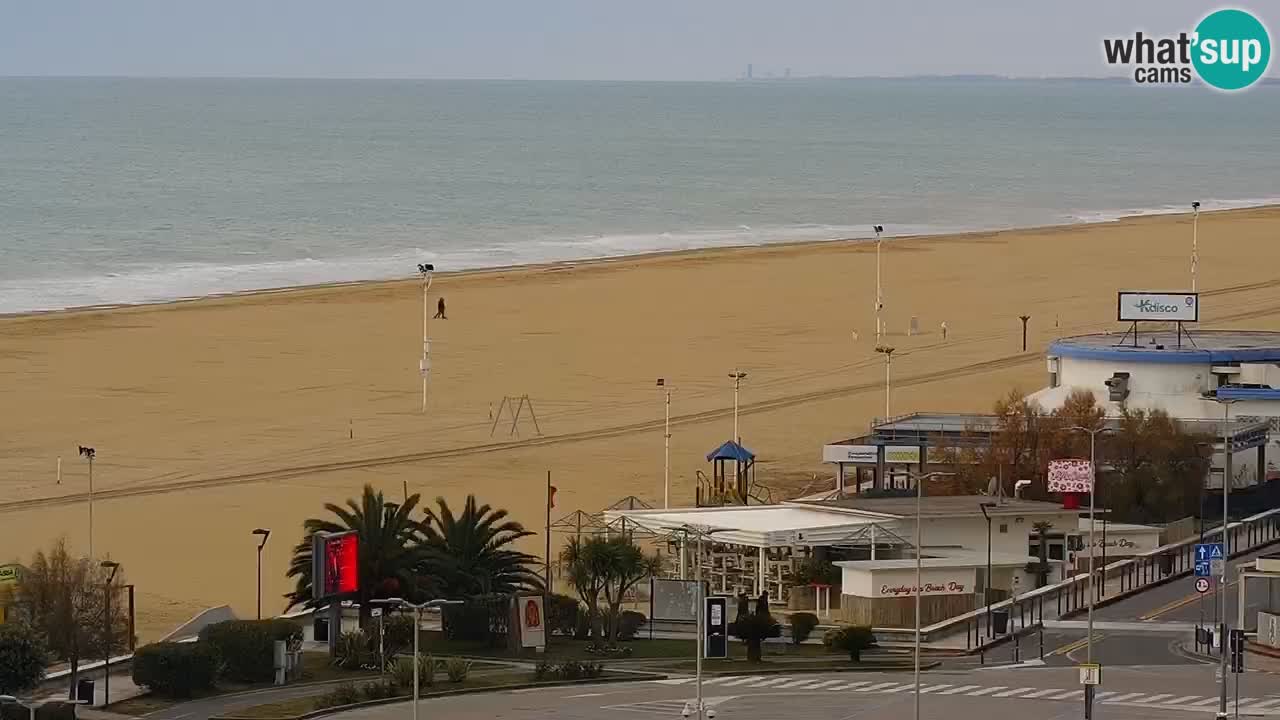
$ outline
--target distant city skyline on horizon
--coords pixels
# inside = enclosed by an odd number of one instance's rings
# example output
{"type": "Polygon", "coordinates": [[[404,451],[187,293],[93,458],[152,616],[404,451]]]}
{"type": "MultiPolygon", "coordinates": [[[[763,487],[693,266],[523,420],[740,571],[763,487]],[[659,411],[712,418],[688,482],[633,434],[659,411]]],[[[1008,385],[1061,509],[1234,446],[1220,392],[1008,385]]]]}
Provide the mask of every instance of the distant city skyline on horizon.
{"type": "MultiPolygon", "coordinates": [[[[704,0],[695,4],[658,0],[641,7],[603,6],[583,0],[548,0],[540,4],[494,3],[482,8],[393,0],[373,0],[356,8],[334,0],[282,0],[268,4],[231,0],[217,5],[191,6],[154,0],[127,0],[109,5],[85,0],[54,0],[12,6],[0,31],[0,77],[101,77],[509,80],[723,81],[744,78],[752,65],[752,79],[807,79],[975,76],[1024,79],[1128,77],[1130,70],[1105,64],[1101,40],[1140,31],[1170,35],[1189,29],[1211,9],[1194,0],[1139,0],[1117,6],[1099,4],[1082,13],[1079,6],[994,1],[975,6],[932,0],[903,4],[885,1],[798,0],[783,12],[758,0],[704,0]]],[[[1245,7],[1265,22],[1280,21],[1280,10],[1245,7]]],[[[1280,68],[1272,62],[1267,76],[1280,78],[1280,68]]]]}

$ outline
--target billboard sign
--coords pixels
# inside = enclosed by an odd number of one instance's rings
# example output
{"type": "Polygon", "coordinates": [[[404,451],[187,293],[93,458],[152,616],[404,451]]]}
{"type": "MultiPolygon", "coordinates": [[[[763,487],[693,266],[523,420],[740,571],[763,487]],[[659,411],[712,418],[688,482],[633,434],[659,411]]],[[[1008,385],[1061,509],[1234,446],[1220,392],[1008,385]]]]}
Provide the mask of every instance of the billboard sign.
{"type": "Polygon", "coordinates": [[[834,463],[857,463],[876,464],[878,457],[878,447],[873,445],[824,445],[823,450],[823,462],[834,463]]]}
{"type": "Polygon", "coordinates": [[[341,533],[317,533],[312,536],[313,590],[313,599],[318,600],[335,596],[355,593],[359,590],[358,537],[355,530],[341,533]]]}
{"type": "Polygon", "coordinates": [[[21,566],[17,564],[7,564],[5,565],[0,565],[0,585],[16,583],[21,577],[21,566]]]}
{"type": "Polygon", "coordinates": [[[1048,491],[1064,493],[1087,493],[1091,491],[1093,476],[1091,461],[1079,459],[1050,460],[1048,471],[1048,491]]]}
{"type": "Polygon", "coordinates": [[[542,596],[522,596],[517,599],[518,605],[521,633],[521,647],[528,648],[536,648],[545,647],[546,643],[545,618],[542,596]]]}
{"type": "Polygon", "coordinates": [[[1141,321],[1198,322],[1198,293],[1164,293],[1129,291],[1120,291],[1118,295],[1118,321],[1141,321]]]}
{"type": "Polygon", "coordinates": [[[886,446],[885,451],[885,463],[908,464],[919,464],[920,460],[921,448],[918,446],[886,446]]]}

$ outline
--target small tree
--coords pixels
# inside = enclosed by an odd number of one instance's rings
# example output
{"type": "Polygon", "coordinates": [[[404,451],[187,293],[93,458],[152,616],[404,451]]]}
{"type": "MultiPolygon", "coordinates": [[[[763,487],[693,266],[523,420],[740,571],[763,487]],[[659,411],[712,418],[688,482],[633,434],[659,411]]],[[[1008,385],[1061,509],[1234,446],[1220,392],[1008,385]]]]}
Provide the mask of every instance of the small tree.
{"type": "Polygon", "coordinates": [[[767,593],[762,593],[756,601],[753,613],[750,599],[744,594],[739,596],[737,616],[728,629],[731,634],[744,642],[748,651],[748,662],[762,662],[762,643],[768,639],[781,637],[781,626],[772,616],[769,611],[767,593]]]}
{"type": "MultiPolygon", "coordinates": [[[[79,663],[85,659],[97,659],[128,646],[128,623],[126,602],[111,602],[111,618],[106,618],[105,597],[110,570],[101,567],[99,561],[85,557],[73,557],[66,548],[65,540],[59,538],[48,552],[38,551],[18,582],[17,593],[20,603],[26,606],[33,628],[45,638],[52,657],[69,663],[69,697],[73,698],[79,677],[79,663]],[[107,641],[108,628],[110,632],[110,648],[107,641]]],[[[112,589],[118,591],[127,581],[117,572],[112,589]]]]}
{"type": "Polygon", "coordinates": [[[591,625],[591,636],[594,643],[617,641],[621,617],[621,605],[627,592],[641,580],[660,571],[661,563],[659,556],[647,556],[625,536],[605,537],[591,537],[584,540],[572,538],[560,557],[567,568],[567,577],[586,605],[591,625]],[[606,608],[600,608],[601,595],[605,600],[606,608]]]}
{"type": "Polygon", "coordinates": [[[30,626],[20,623],[0,624],[0,694],[13,695],[34,688],[45,676],[45,667],[48,663],[48,651],[41,636],[30,626]]]}
{"type": "Polygon", "coordinates": [[[847,652],[852,662],[859,662],[861,651],[876,646],[876,640],[869,626],[845,626],[828,631],[823,640],[825,646],[833,650],[847,652]]]}

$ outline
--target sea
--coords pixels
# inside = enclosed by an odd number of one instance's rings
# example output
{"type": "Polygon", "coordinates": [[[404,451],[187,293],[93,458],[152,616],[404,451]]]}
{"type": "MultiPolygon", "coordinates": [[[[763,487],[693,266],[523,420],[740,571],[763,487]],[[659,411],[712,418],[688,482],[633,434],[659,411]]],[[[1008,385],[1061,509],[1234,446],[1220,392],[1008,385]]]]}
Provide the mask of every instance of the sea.
{"type": "Polygon", "coordinates": [[[877,223],[890,236],[1105,221],[1136,214],[1186,212],[1194,199],[1206,210],[1280,203],[1280,85],[1227,94],[1200,87],[1143,87],[1125,81],[952,78],[689,82],[602,82],[45,78],[0,78],[0,313],[149,302],[299,285],[414,276],[419,261],[443,271],[801,240],[866,240],[877,223]]]}

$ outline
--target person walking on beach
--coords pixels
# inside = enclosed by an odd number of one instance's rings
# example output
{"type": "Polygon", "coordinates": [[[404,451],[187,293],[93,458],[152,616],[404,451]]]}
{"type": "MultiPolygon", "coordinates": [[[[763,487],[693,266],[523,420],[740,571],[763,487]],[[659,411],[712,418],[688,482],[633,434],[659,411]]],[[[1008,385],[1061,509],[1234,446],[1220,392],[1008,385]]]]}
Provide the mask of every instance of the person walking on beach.
{"type": "Polygon", "coordinates": [[[438,319],[447,319],[445,299],[440,297],[437,304],[437,311],[433,318],[438,319]]]}

